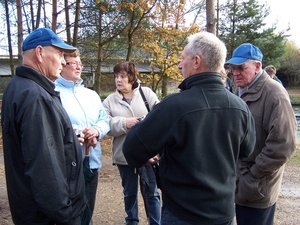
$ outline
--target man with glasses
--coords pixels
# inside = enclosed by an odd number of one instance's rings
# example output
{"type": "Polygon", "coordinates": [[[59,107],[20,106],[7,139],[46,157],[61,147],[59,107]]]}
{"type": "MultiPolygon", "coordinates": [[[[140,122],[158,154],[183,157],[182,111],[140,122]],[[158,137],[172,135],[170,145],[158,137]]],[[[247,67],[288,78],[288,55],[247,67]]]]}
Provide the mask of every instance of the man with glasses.
{"type": "Polygon", "coordinates": [[[59,75],[66,63],[64,57],[64,52],[74,52],[76,48],[64,43],[54,32],[46,28],[40,28],[30,33],[24,41],[22,46],[23,54],[23,65],[16,68],[16,75],[12,78],[4,92],[2,108],[2,123],[4,158],[8,196],[13,222],[18,225],[44,224],[53,225],[60,225],[65,224],[80,225],[80,215],[86,207],[87,202],[85,196],[84,181],[82,167],[82,156],[80,144],[73,129],[68,115],[62,106],[59,94],[54,90],[55,86],[53,82],[59,75]]]}
{"type": "Polygon", "coordinates": [[[236,217],[238,225],[273,225],[276,203],[280,189],[285,164],[295,151],[296,147],[296,134],[297,126],[294,114],[288,94],[282,85],[272,79],[262,68],[262,63],[263,55],[259,48],[249,43],[244,43],[236,48],[233,53],[232,58],[226,62],[231,64],[231,68],[238,90],[238,94],[247,104],[254,118],[256,127],[256,142],[254,152],[248,157],[238,160],[238,173],[236,195],[236,217]]]}

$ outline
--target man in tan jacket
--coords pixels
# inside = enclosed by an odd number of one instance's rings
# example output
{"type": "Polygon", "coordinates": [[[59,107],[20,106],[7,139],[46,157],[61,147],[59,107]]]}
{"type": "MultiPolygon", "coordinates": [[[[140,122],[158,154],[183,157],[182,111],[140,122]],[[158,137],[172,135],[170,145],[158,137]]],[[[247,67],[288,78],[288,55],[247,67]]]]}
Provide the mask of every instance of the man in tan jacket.
{"type": "Polygon", "coordinates": [[[239,160],[237,174],[238,178],[236,193],[236,216],[238,225],[273,225],[274,215],[285,164],[290,157],[294,154],[296,147],[296,136],[297,124],[288,94],[281,84],[272,79],[262,68],[262,61],[263,55],[259,48],[249,43],[244,43],[235,49],[231,59],[227,61],[231,66],[235,81],[238,88],[237,93],[247,104],[254,118],[256,127],[256,143],[254,151],[250,156],[239,160]]]}

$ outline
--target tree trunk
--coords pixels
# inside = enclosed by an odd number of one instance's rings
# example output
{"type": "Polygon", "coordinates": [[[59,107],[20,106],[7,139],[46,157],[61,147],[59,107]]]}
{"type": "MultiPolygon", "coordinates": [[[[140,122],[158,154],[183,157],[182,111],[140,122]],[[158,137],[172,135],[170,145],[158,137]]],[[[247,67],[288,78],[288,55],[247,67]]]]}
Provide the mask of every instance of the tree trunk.
{"type": "Polygon", "coordinates": [[[39,27],[41,15],[41,10],[42,0],[38,0],[38,5],[37,9],[36,22],[34,29],[37,29],[39,27]]]}
{"type": "Polygon", "coordinates": [[[206,26],[207,32],[209,32],[215,34],[216,34],[216,23],[215,12],[216,0],[206,0],[206,22],[207,22],[206,26]]]}
{"type": "Polygon", "coordinates": [[[77,44],[78,40],[78,31],[79,25],[80,9],[80,0],[77,0],[76,3],[75,19],[74,24],[73,42],[72,46],[73,44],[73,46],[77,46],[78,42],[77,44]]]}
{"type": "Polygon", "coordinates": [[[57,0],[52,0],[52,31],[56,33],[57,21],[57,0]]]}
{"type": "MultiPolygon", "coordinates": [[[[22,50],[23,34],[23,29],[22,11],[21,0],[18,0],[16,1],[17,5],[17,12],[18,28],[18,64],[19,66],[22,65],[22,50]]],[[[9,27],[9,24],[8,25],[9,27]]]]}
{"type": "Polygon", "coordinates": [[[99,7],[99,26],[98,31],[99,29],[98,38],[98,46],[97,61],[97,65],[95,73],[95,90],[99,95],[100,93],[100,85],[101,71],[102,59],[101,61],[102,55],[102,21],[102,11],[100,5],[99,7]]]}
{"type": "Polygon", "coordinates": [[[64,0],[65,11],[66,27],[67,43],[70,44],[71,44],[71,32],[70,28],[71,30],[70,23],[69,9],[69,5],[68,0],[64,0]]]}
{"type": "Polygon", "coordinates": [[[12,49],[11,38],[10,23],[9,15],[8,0],[5,0],[5,8],[6,16],[7,30],[8,44],[9,58],[10,64],[11,76],[14,76],[14,62],[12,49]]]}

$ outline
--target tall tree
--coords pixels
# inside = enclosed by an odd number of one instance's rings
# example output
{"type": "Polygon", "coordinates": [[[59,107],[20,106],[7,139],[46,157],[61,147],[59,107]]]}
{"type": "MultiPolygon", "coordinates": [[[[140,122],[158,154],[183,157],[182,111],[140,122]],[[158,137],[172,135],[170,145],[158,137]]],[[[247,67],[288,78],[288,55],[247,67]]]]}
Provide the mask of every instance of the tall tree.
{"type": "Polygon", "coordinates": [[[241,0],[228,0],[225,4],[220,5],[219,33],[219,37],[225,42],[228,50],[228,58],[230,57],[233,51],[236,47],[242,43],[249,42],[254,44],[258,46],[262,51],[264,55],[264,59],[278,58],[282,54],[284,53],[284,45],[286,37],[283,32],[275,33],[276,25],[275,23],[273,27],[265,29],[265,19],[269,14],[270,9],[267,5],[263,4],[259,4],[257,0],[249,0],[245,1],[241,0]]]}
{"type": "Polygon", "coordinates": [[[73,41],[72,45],[75,46],[77,46],[78,38],[79,23],[80,13],[80,5],[81,1],[80,0],[76,0],[75,16],[74,21],[74,28],[73,37],[73,41]]]}
{"type": "Polygon", "coordinates": [[[70,44],[71,44],[71,28],[70,19],[69,6],[69,2],[68,0],[64,0],[65,13],[66,29],[67,43],[70,44]]]}
{"type": "MultiPolygon", "coordinates": [[[[17,5],[17,10],[18,32],[18,65],[21,65],[22,63],[22,53],[21,55],[22,49],[23,33],[23,26],[22,9],[22,4],[21,0],[18,0],[16,1],[17,5]]],[[[9,27],[9,24],[8,25],[9,27]]]]}
{"type": "Polygon", "coordinates": [[[184,7],[185,1],[170,2],[164,1],[164,2],[156,6],[152,16],[151,27],[143,31],[143,51],[148,54],[148,59],[151,63],[150,68],[152,69],[151,76],[143,76],[152,82],[152,89],[157,92],[162,98],[168,94],[167,85],[170,78],[177,81],[181,81],[182,77],[178,69],[178,64],[180,60],[179,56],[184,46],[186,37],[190,34],[198,31],[200,29],[195,24],[185,28],[185,22],[184,17],[186,10],[184,7]]]}
{"type": "Polygon", "coordinates": [[[51,22],[52,26],[51,26],[53,31],[56,32],[57,24],[57,0],[52,0],[52,24],[51,22]]]}
{"type": "Polygon", "coordinates": [[[280,72],[280,78],[286,86],[291,85],[289,86],[297,85],[299,84],[300,72],[300,50],[294,42],[290,41],[288,41],[285,46],[285,52],[279,59],[279,64],[275,63],[277,62],[273,63],[276,67],[279,74],[280,72]]]}
{"type": "MultiPolygon", "coordinates": [[[[9,57],[10,65],[11,75],[14,76],[14,61],[13,57],[12,46],[11,33],[10,26],[7,26],[7,31],[8,43],[9,57]]],[[[9,14],[8,0],[5,0],[5,5],[6,19],[6,23],[9,24],[10,24],[10,16],[9,18],[10,12],[9,14]]]]}
{"type": "Polygon", "coordinates": [[[216,34],[216,18],[215,14],[216,0],[206,0],[206,30],[211,33],[216,34]]]}
{"type": "Polygon", "coordinates": [[[127,41],[128,45],[127,52],[126,61],[129,61],[131,58],[132,52],[134,45],[133,41],[135,32],[139,29],[141,24],[146,17],[146,16],[150,14],[151,10],[155,7],[156,1],[150,0],[152,1],[139,0],[135,0],[131,3],[129,2],[127,6],[128,8],[128,20],[129,22],[128,27],[126,30],[128,39],[127,41]]]}

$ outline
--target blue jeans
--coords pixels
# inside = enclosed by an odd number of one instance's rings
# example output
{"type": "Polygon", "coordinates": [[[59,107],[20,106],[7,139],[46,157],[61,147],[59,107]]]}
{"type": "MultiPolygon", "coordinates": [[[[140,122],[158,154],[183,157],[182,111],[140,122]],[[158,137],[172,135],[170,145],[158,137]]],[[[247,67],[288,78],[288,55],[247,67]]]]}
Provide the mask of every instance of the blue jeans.
{"type": "MultiPolygon", "coordinates": [[[[192,224],[180,219],[172,214],[171,212],[164,207],[163,206],[162,211],[161,225],[192,225],[192,224]]],[[[217,225],[233,225],[233,221],[231,221],[221,224],[214,224],[217,225]]]]}
{"type": "Polygon", "coordinates": [[[267,208],[262,209],[256,208],[247,207],[239,205],[236,205],[236,216],[237,224],[240,225],[254,225],[252,224],[259,225],[273,225],[274,223],[274,216],[276,207],[276,203],[271,206],[267,208]]]}
{"type": "MultiPolygon", "coordinates": [[[[128,165],[117,165],[122,181],[125,209],[127,216],[125,219],[127,224],[134,225],[138,224],[139,220],[138,213],[138,188],[139,176],[136,168],[129,167],[128,165]]],[[[149,165],[145,165],[148,177],[149,183],[149,219],[150,225],[160,225],[160,210],[161,212],[160,203],[160,196],[158,192],[156,184],[155,175],[151,166],[149,165]]]]}

